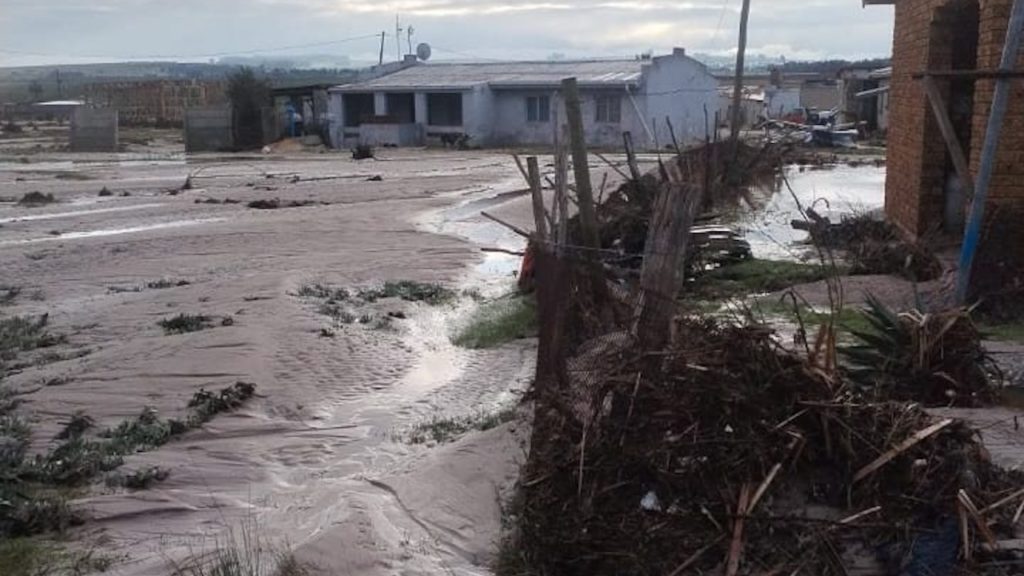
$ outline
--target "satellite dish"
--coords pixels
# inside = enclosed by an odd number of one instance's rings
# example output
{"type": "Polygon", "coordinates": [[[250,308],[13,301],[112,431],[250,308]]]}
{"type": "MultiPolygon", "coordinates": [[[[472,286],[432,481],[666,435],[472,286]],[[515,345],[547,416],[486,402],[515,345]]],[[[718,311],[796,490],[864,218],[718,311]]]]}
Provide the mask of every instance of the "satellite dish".
{"type": "Polygon", "coordinates": [[[422,61],[426,61],[429,60],[432,54],[432,50],[429,44],[425,43],[420,43],[417,47],[416,52],[418,59],[422,61]]]}

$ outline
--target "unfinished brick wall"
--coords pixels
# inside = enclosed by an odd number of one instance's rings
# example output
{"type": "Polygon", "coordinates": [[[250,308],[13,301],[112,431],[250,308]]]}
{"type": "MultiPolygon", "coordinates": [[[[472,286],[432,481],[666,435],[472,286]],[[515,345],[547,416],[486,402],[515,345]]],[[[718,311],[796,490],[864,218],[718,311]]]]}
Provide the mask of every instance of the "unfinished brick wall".
{"type": "MultiPolygon", "coordinates": [[[[913,74],[933,70],[970,69],[997,69],[1001,57],[1012,0],[903,0],[895,3],[896,19],[895,26],[886,197],[886,211],[890,219],[913,236],[920,237],[943,228],[946,177],[952,170],[945,144],[929,106],[921,80],[912,79],[913,74]]],[[[1024,258],[1024,82],[1014,79],[1011,99],[999,146],[986,214],[986,226],[979,266],[1004,269],[996,283],[1002,285],[1018,277],[1024,258]]],[[[970,157],[972,178],[977,174],[995,83],[993,79],[983,79],[965,87],[963,82],[944,80],[938,82],[948,107],[953,108],[958,97],[962,103],[966,93],[973,101],[973,109],[961,133],[961,141],[970,157]]],[[[1024,58],[1019,58],[1018,67],[1024,70],[1024,58]]],[[[956,233],[947,226],[946,233],[956,233]]]]}

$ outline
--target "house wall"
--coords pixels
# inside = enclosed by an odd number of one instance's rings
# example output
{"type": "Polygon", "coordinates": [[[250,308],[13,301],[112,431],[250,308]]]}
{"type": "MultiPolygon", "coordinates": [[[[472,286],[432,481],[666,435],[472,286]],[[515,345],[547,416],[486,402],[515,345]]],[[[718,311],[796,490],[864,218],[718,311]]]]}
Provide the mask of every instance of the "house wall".
{"type": "MultiPolygon", "coordinates": [[[[951,69],[953,58],[962,58],[950,48],[955,36],[964,32],[964,21],[949,21],[949,7],[971,3],[959,0],[918,0],[911,2],[896,2],[892,86],[889,102],[888,174],[886,188],[886,212],[889,218],[914,237],[942,227],[944,214],[948,213],[946,187],[949,170],[945,145],[927,101],[921,82],[912,78],[913,74],[932,69],[951,69]]],[[[1010,100],[998,149],[986,213],[986,220],[974,278],[979,281],[975,289],[985,289],[984,284],[1007,285],[1020,278],[1024,251],[1024,184],[1024,84],[1013,81],[1010,100]]],[[[980,11],[976,69],[993,69],[998,67],[1013,0],[983,0],[975,3],[980,11]]],[[[969,145],[971,174],[977,174],[995,83],[994,79],[979,79],[975,83],[969,145]]],[[[948,80],[939,80],[940,89],[948,99],[951,85],[948,80]]],[[[1018,57],[1017,69],[1024,65],[1024,57],[1018,57]]]]}
{"type": "Polygon", "coordinates": [[[554,138],[555,124],[560,117],[564,123],[564,114],[559,109],[560,103],[555,90],[503,90],[495,92],[494,105],[494,122],[493,141],[496,146],[527,145],[552,145],[554,138]],[[549,96],[551,109],[548,122],[531,122],[527,121],[526,98],[541,96],[549,96]]]}
{"type": "MultiPolygon", "coordinates": [[[[685,56],[681,50],[671,55],[653,58],[649,66],[644,69],[642,89],[637,97],[638,105],[649,128],[658,135],[659,144],[663,145],[668,142],[668,131],[665,119],[670,117],[678,139],[683,143],[692,143],[704,140],[706,132],[713,129],[715,115],[719,108],[718,83],[702,64],[685,56]]],[[[642,122],[637,121],[633,127],[634,137],[637,142],[641,142],[640,135],[647,135],[647,144],[651,147],[655,144],[653,136],[646,134],[642,122]]]]}

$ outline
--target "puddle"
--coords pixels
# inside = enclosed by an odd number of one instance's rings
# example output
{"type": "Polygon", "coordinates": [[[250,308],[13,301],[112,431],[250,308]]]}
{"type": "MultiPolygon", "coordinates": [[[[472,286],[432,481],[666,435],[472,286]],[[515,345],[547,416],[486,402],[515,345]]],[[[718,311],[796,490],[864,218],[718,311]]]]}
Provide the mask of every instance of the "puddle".
{"type": "Polygon", "coordinates": [[[119,228],[103,229],[97,230],[65,233],[60,235],[9,241],[0,241],[0,245],[30,244],[35,243],[72,240],[128,234],[162,229],[177,228],[201,224],[219,222],[226,220],[225,218],[212,218],[210,219],[198,219],[177,221],[119,228]]]}
{"type": "Polygon", "coordinates": [[[836,222],[843,216],[875,211],[884,207],[885,167],[867,166],[834,166],[802,170],[797,166],[788,166],[784,169],[792,194],[780,176],[767,183],[756,186],[750,192],[750,205],[740,209],[727,220],[739,228],[750,243],[754,256],[758,258],[782,260],[803,260],[812,254],[812,249],[803,243],[807,238],[807,232],[792,229],[791,222],[802,218],[796,200],[805,208],[812,207],[820,214],[836,222]]]}
{"type": "Polygon", "coordinates": [[[155,203],[148,203],[129,206],[121,206],[115,207],[54,213],[37,214],[0,218],[0,224],[55,219],[96,214],[128,211],[162,206],[165,204],[155,203]]]}

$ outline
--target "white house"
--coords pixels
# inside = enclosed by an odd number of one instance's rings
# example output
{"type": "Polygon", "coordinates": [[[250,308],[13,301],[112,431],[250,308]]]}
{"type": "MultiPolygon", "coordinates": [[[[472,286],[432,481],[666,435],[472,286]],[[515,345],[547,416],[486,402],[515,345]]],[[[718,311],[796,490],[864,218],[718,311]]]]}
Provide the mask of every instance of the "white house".
{"type": "Polygon", "coordinates": [[[713,125],[718,105],[716,80],[703,65],[678,48],[670,55],[642,59],[489,63],[415,63],[407,60],[405,68],[367,80],[330,88],[331,142],[336,147],[349,147],[356,144],[416,146],[464,135],[473,146],[551,145],[555,136],[555,126],[566,121],[559,91],[562,79],[576,77],[580,88],[587,141],[590,146],[621,147],[623,132],[630,131],[637,146],[663,146],[671,142],[666,119],[670,119],[677,137],[682,143],[702,140],[713,125]]]}

